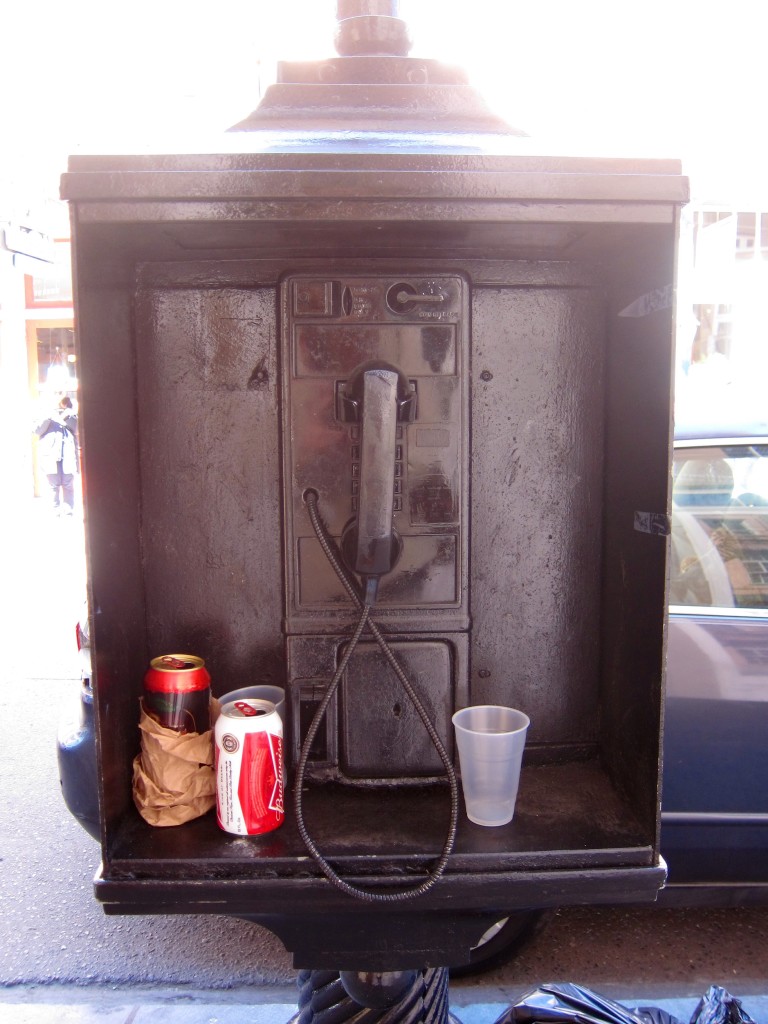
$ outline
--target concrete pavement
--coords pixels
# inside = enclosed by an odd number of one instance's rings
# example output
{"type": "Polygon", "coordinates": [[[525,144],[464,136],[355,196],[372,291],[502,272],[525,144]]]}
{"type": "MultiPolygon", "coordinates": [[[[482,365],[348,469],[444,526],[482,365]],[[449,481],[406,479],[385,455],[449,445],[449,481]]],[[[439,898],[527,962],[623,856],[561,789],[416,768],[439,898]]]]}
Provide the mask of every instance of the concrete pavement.
{"type": "MultiPolygon", "coordinates": [[[[297,1012],[296,1003],[289,1000],[286,989],[237,990],[211,998],[211,993],[192,993],[167,990],[161,993],[145,993],[135,988],[115,989],[84,993],[78,991],[49,993],[42,989],[26,990],[19,1001],[0,992],[0,1023],[17,1024],[286,1024],[297,1012]]],[[[493,1024],[511,1004],[488,999],[495,994],[482,986],[473,990],[469,1001],[460,996],[451,1000],[451,1011],[462,1024],[493,1024]]],[[[651,1000],[629,997],[616,1000],[626,1007],[653,1006],[668,1012],[682,1024],[688,1024],[698,1003],[697,998],[651,1000]]],[[[742,1001],[744,1010],[759,1024],[768,1023],[768,996],[753,996],[742,1001]]]]}

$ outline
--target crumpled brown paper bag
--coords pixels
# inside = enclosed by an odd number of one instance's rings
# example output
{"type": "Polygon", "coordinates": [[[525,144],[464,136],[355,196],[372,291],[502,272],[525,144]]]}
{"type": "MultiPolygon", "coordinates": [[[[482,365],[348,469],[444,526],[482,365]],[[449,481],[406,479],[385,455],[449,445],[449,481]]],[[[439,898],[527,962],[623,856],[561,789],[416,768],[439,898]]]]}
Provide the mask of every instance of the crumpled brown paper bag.
{"type": "MultiPolygon", "coordinates": [[[[139,725],[141,732],[141,751],[133,761],[133,796],[135,805],[144,819],[153,826],[176,826],[205,814],[214,806],[216,789],[214,765],[213,732],[182,734],[163,727],[146,713],[142,704],[139,725]]],[[[212,702],[212,720],[218,710],[218,702],[212,702]]]]}

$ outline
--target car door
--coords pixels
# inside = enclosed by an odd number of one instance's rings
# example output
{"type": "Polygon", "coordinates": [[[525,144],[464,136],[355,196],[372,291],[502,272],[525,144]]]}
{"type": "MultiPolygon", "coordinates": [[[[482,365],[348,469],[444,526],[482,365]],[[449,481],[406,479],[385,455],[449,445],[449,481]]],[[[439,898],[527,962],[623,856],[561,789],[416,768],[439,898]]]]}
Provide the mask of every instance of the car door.
{"type": "Polygon", "coordinates": [[[708,902],[716,892],[727,901],[768,894],[768,438],[737,438],[677,443],[673,465],[673,497],[662,829],[662,852],[668,861],[670,886],[687,886],[690,902],[708,902]]]}

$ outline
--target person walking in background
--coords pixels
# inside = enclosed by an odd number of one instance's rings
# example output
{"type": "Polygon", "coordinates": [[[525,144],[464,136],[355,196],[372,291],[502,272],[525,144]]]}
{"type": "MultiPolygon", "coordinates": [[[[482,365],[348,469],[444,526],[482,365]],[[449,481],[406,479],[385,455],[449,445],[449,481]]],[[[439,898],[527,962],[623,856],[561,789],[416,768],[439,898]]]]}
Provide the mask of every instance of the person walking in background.
{"type": "Polygon", "coordinates": [[[38,439],[38,452],[41,471],[45,474],[50,485],[53,507],[56,514],[72,515],[74,510],[74,478],[78,468],[77,429],[77,417],[74,412],[71,400],[66,394],[60,400],[53,414],[41,421],[35,429],[38,439]]]}

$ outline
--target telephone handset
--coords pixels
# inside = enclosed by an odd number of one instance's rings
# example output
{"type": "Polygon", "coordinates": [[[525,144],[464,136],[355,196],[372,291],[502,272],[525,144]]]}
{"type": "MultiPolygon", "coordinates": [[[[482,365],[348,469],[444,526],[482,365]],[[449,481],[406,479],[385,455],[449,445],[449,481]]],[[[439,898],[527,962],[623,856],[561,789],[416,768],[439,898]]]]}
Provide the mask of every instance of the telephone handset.
{"type": "Polygon", "coordinates": [[[393,526],[397,424],[414,421],[416,413],[416,390],[397,368],[385,362],[368,361],[357,368],[341,392],[340,406],[344,422],[359,424],[360,458],[357,514],[345,524],[341,539],[341,552],[347,567],[362,578],[364,589],[364,603],[370,607],[375,603],[381,576],[392,571],[402,553],[402,540],[393,526]]]}

